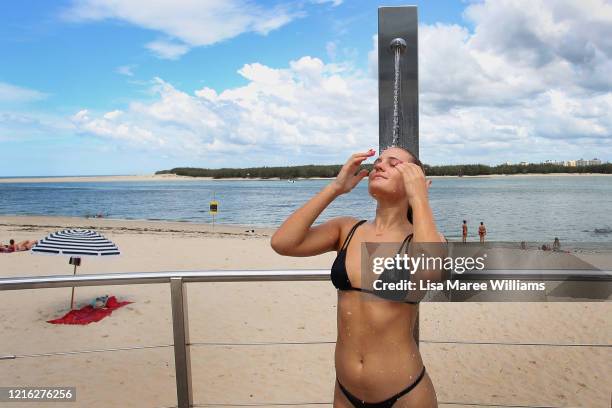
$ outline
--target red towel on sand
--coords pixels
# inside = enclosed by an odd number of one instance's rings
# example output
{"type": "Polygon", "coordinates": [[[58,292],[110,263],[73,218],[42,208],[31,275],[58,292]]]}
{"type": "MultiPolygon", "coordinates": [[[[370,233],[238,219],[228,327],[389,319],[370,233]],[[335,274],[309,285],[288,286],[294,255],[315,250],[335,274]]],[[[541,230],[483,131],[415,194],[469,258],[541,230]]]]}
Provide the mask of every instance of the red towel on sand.
{"type": "Polygon", "coordinates": [[[114,296],[109,297],[105,308],[96,309],[91,305],[87,305],[79,309],[70,311],[62,317],[57,319],[47,321],[48,323],[57,324],[74,324],[85,325],[93,322],[97,322],[110,315],[112,311],[133,302],[128,301],[118,302],[114,296]]]}

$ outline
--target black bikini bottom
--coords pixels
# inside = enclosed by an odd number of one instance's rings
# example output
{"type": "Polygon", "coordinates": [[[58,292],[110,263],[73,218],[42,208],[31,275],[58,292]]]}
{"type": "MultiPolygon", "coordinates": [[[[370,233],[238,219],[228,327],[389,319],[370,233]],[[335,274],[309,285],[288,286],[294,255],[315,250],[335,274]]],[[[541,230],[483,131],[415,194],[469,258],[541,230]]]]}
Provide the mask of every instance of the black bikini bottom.
{"type": "Polygon", "coordinates": [[[411,384],[403,390],[389,398],[381,402],[371,403],[363,401],[353,395],[337,380],[339,386],[342,392],[353,405],[356,408],[391,408],[397,400],[408,393],[417,386],[422,379],[425,373],[425,367],[423,367],[422,371],[412,384],[411,384]]]}

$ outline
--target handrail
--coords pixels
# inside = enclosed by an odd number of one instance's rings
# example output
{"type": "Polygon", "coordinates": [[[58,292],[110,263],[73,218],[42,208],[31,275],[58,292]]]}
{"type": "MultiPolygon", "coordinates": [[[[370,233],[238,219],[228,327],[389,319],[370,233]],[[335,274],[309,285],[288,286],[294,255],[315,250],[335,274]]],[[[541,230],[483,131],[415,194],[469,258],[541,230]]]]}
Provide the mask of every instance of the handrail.
{"type": "MultiPolygon", "coordinates": [[[[84,286],[151,284],[169,283],[172,278],[180,278],[185,282],[231,282],[274,281],[322,281],[329,280],[330,274],[329,269],[306,269],[288,270],[213,270],[191,271],[137,272],[78,275],[60,275],[0,278],[0,290],[14,290],[84,286]]],[[[468,272],[461,274],[453,274],[452,280],[470,280],[499,279],[511,278],[525,280],[568,281],[612,281],[612,271],[584,270],[489,270],[485,272],[468,272]]]]}
{"type": "Polygon", "coordinates": [[[141,272],[116,273],[81,275],[58,275],[44,276],[0,278],[0,290],[13,290],[83,286],[120,285],[170,283],[172,278],[179,278],[186,282],[237,282],[260,281],[320,281],[329,280],[330,270],[305,270],[223,270],[189,271],[141,272]]]}

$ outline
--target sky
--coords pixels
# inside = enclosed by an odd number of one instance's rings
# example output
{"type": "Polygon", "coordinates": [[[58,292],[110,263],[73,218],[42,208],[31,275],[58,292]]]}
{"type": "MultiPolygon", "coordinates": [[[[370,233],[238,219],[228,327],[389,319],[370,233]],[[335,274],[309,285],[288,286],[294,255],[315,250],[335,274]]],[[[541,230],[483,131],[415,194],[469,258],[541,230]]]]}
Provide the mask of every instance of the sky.
{"type": "MultiPolygon", "coordinates": [[[[405,1],[337,0],[223,0],[78,0],[49,2],[26,0],[17,2],[0,2],[0,176],[147,174],[172,167],[241,167],[344,163],[352,153],[378,147],[377,54],[377,6],[404,5],[405,1]]],[[[597,158],[612,162],[612,3],[607,0],[498,0],[492,1],[430,0],[417,2],[419,19],[419,70],[420,158],[429,164],[528,162],[597,158]]]]}

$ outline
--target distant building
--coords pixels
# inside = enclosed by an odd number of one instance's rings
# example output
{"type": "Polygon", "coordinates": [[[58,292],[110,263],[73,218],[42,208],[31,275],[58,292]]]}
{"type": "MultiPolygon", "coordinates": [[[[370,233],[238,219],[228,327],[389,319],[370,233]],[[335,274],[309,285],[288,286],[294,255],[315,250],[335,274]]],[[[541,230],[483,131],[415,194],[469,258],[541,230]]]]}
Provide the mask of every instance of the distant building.
{"type": "MultiPolygon", "coordinates": [[[[603,163],[601,159],[594,158],[591,160],[586,160],[582,159],[576,160],[557,161],[555,160],[545,160],[544,162],[540,162],[540,164],[555,165],[569,167],[576,167],[585,166],[600,165],[603,163]]],[[[528,166],[530,163],[523,161],[516,164],[522,166],[528,166]]],[[[503,164],[508,165],[512,165],[511,161],[507,161],[503,164]]]]}
{"type": "Polygon", "coordinates": [[[588,161],[581,158],[582,159],[576,160],[576,166],[579,167],[586,166],[588,163],[588,161]]]}
{"type": "Polygon", "coordinates": [[[564,163],[563,161],[547,160],[542,164],[557,165],[564,165],[564,163]]]}
{"type": "Polygon", "coordinates": [[[601,165],[602,161],[599,159],[595,158],[591,160],[585,160],[581,158],[581,159],[577,160],[573,160],[567,161],[564,162],[564,165],[570,167],[579,167],[595,165],[601,165]]]}

